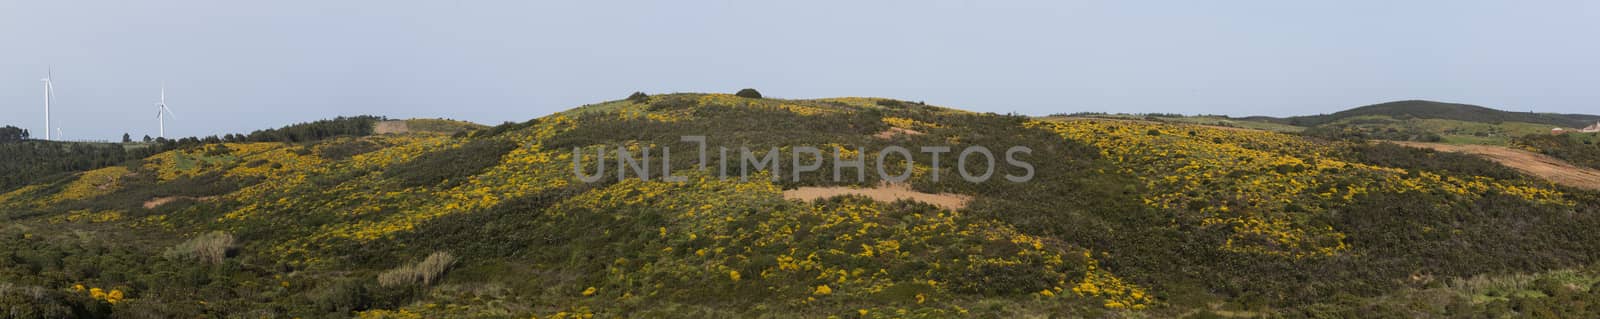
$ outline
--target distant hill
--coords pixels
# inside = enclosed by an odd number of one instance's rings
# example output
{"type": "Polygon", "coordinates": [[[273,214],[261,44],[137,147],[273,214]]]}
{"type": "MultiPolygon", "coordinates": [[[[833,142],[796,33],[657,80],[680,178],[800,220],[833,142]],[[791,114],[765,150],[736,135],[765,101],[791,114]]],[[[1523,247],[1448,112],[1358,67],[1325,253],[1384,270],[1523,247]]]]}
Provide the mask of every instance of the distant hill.
{"type": "Polygon", "coordinates": [[[1515,112],[1504,111],[1476,105],[1419,100],[1405,100],[1364,106],[1325,115],[1299,116],[1283,119],[1283,123],[1299,126],[1314,126],[1331,123],[1345,119],[1364,116],[1386,116],[1400,118],[1438,119],[1488,123],[1519,122],[1542,124],[1564,127],[1584,127],[1600,121],[1600,115],[1515,112]]]}

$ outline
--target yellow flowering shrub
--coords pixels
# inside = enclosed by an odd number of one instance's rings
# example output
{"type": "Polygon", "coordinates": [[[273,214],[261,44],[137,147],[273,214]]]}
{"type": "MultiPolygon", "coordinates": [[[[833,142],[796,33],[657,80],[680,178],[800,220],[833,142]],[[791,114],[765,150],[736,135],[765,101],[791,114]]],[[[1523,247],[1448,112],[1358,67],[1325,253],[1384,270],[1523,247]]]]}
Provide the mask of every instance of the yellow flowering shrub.
{"type": "MultiPolygon", "coordinates": [[[[1149,295],[1142,288],[1124,281],[1113,274],[1099,267],[1098,261],[1092,258],[1092,253],[1086,250],[1083,254],[1086,261],[1086,275],[1083,279],[1071,288],[1072,293],[1082,296],[1096,296],[1105,299],[1104,305],[1109,308],[1120,308],[1143,309],[1153,302],[1149,295]]],[[[1046,297],[1053,296],[1060,291],[1059,286],[1056,291],[1046,290],[1040,293],[1046,297]]]]}
{"type": "Polygon", "coordinates": [[[1113,300],[1129,307],[1151,303],[1143,289],[1121,280],[1100,268],[1082,277],[1084,267],[1097,267],[1093,261],[1078,261],[1080,250],[1054,240],[1024,234],[998,222],[968,217],[958,213],[929,206],[905,212],[865,198],[849,198],[804,205],[782,200],[780,188],[758,175],[747,182],[717,179],[701,171],[682,172],[688,180],[682,183],[628,179],[566,199],[546,209],[545,215],[563,218],[582,218],[594,213],[606,219],[624,221],[641,212],[661,212],[665,218],[665,226],[647,228],[655,242],[642,248],[648,260],[620,259],[607,267],[608,278],[625,290],[617,294],[651,295],[663,288],[650,282],[680,278],[728,278],[727,284],[809,288],[791,293],[813,297],[792,301],[796,307],[818,302],[823,297],[852,299],[876,295],[897,287],[917,290],[905,296],[910,303],[926,302],[936,293],[963,292],[1027,293],[1039,290],[1015,291],[1018,287],[988,285],[961,279],[993,273],[1020,277],[1013,279],[1057,292],[1088,279],[1101,286],[1114,279],[1117,289],[1080,296],[1113,300]],[[773,260],[753,268],[752,260],[773,260]],[[1127,297],[1130,292],[1138,292],[1138,298],[1127,297]],[[890,272],[902,268],[919,270],[890,272]]]}
{"type": "Polygon", "coordinates": [[[112,166],[81,173],[76,180],[70,183],[49,202],[57,202],[71,200],[82,200],[113,192],[120,187],[120,180],[131,172],[124,166],[112,166]]]}
{"type": "Polygon", "coordinates": [[[71,222],[79,222],[102,223],[110,222],[119,220],[123,217],[123,212],[118,210],[104,210],[100,211],[84,210],[73,210],[64,215],[59,215],[51,217],[50,221],[54,223],[71,222]]]}
{"type": "Polygon", "coordinates": [[[942,127],[941,125],[919,121],[913,119],[898,117],[885,117],[881,120],[889,126],[906,129],[916,129],[937,128],[942,127]]]}
{"type": "Polygon", "coordinates": [[[82,284],[76,284],[69,288],[74,292],[87,294],[91,299],[105,302],[111,304],[117,304],[126,301],[125,293],[119,289],[114,289],[108,290],[97,287],[88,287],[82,284]]]}

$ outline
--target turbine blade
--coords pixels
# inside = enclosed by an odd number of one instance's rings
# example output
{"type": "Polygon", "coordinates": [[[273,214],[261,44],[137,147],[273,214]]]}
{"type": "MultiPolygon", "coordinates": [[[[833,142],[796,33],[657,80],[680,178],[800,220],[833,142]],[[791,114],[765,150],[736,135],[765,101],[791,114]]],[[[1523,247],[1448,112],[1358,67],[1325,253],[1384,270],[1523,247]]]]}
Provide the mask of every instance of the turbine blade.
{"type": "Polygon", "coordinates": [[[53,81],[53,67],[47,67],[47,76],[45,79],[47,90],[47,94],[49,94],[52,99],[55,99],[56,97],[54,93],[53,81]]]}
{"type": "Polygon", "coordinates": [[[176,119],[176,115],[168,109],[164,103],[161,107],[161,110],[166,112],[166,114],[175,119],[176,119]]]}

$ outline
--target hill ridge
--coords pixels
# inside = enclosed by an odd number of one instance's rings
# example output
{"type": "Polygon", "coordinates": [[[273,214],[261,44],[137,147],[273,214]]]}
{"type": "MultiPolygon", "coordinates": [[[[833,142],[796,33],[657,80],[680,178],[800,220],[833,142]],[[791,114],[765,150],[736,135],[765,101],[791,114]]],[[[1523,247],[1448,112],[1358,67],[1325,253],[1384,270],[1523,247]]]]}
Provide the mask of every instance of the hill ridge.
{"type": "Polygon", "coordinates": [[[1444,102],[1416,99],[1385,102],[1357,107],[1329,114],[1287,117],[1283,119],[1289,124],[1304,126],[1315,126],[1353,117],[1364,116],[1383,116],[1454,120],[1488,123],[1519,122],[1554,125],[1564,127],[1583,127],[1600,121],[1600,115],[1518,112],[1508,111],[1472,104],[1444,102]]]}

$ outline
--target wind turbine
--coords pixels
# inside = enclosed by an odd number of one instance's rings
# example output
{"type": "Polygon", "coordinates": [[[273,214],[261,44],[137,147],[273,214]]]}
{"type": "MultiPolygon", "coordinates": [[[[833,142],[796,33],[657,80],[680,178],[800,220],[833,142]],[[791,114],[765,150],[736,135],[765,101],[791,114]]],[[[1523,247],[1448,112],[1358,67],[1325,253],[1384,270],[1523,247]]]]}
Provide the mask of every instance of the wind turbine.
{"type": "Polygon", "coordinates": [[[158,124],[160,129],[159,133],[159,137],[164,138],[164,117],[166,116],[177,117],[170,110],[165,103],[165,89],[164,82],[162,82],[160,100],[156,105],[158,108],[158,124]]]}
{"type": "Polygon", "coordinates": [[[45,95],[45,140],[50,140],[52,139],[50,127],[50,112],[51,100],[54,96],[53,83],[52,79],[53,75],[53,70],[47,68],[47,77],[40,80],[44,83],[45,95]]]}

